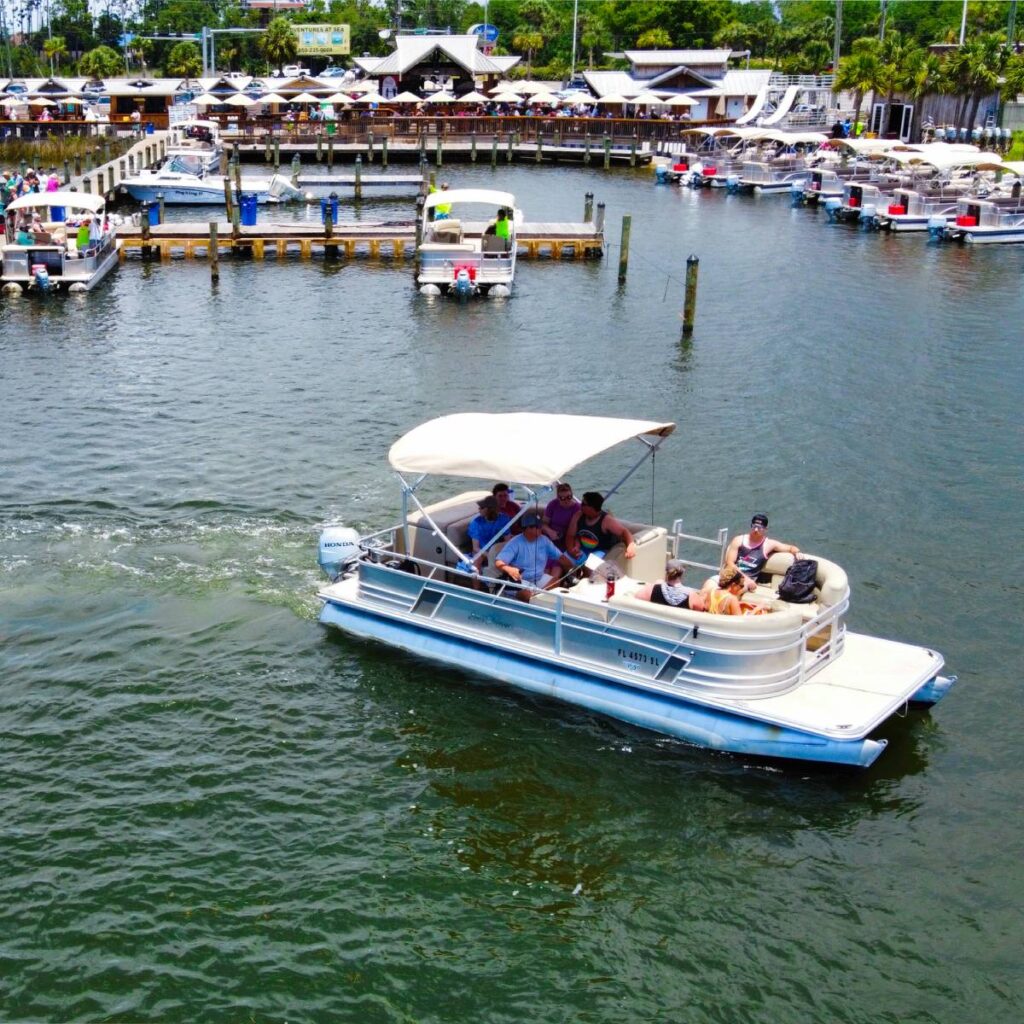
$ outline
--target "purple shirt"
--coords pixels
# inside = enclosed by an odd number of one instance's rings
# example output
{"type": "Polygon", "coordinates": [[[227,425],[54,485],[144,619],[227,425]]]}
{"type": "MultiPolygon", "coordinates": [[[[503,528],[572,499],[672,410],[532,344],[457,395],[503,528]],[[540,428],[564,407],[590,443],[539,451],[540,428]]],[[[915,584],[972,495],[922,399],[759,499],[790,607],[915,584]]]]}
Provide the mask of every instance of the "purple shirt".
{"type": "Polygon", "coordinates": [[[547,504],[544,514],[547,523],[558,535],[556,542],[560,547],[564,547],[566,534],[570,522],[580,507],[580,502],[575,499],[567,506],[561,504],[557,497],[547,504]]]}

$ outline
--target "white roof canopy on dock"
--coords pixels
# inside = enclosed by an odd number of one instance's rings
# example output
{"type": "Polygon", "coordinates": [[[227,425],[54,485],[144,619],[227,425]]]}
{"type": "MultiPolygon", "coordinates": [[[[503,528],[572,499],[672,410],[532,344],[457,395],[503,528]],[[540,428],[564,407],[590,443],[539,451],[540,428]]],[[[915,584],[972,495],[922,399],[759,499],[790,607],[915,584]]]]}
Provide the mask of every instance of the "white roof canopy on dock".
{"type": "Polygon", "coordinates": [[[463,413],[441,417],[420,425],[399,439],[389,451],[389,463],[398,472],[435,474],[490,480],[504,479],[529,484],[548,485],[559,480],[580,463],[634,437],[650,436],[667,437],[675,428],[674,424],[639,420],[571,415],[520,412],[516,413],[463,413]]]}

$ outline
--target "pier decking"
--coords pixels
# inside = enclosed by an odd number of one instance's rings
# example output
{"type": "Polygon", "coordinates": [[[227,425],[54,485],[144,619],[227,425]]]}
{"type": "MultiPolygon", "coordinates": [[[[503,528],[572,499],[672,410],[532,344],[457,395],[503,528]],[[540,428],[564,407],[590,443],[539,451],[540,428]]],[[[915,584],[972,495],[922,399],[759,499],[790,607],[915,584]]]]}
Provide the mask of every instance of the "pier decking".
{"type": "MultiPolygon", "coordinates": [[[[217,250],[238,251],[262,260],[269,252],[280,259],[294,253],[303,259],[312,259],[314,252],[334,256],[379,258],[385,256],[400,260],[415,256],[416,231],[414,223],[337,223],[329,234],[324,225],[313,223],[262,223],[233,230],[229,222],[217,222],[216,242],[217,250]]],[[[577,259],[602,258],[605,233],[592,223],[535,222],[516,228],[519,258],[577,259]]],[[[151,227],[146,239],[140,226],[124,225],[117,230],[122,263],[129,254],[158,257],[167,262],[177,255],[185,258],[208,257],[212,242],[210,222],[173,222],[151,227]]],[[[466,224],[467,231],[481,231],[485,225],[466,224]]]]}

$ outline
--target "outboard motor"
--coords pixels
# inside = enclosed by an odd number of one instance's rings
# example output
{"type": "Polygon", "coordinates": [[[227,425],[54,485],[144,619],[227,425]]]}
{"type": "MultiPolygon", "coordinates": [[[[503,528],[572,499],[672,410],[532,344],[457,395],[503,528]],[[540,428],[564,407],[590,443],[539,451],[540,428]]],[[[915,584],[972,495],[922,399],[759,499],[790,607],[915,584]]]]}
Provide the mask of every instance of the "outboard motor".
{"type": "Polygon", "coordinates": [[[468,298],[476,290],[469,271],[466,267],[460,267],[456,272],[452,288],[456,295],[461,299],[468,298]]]}
{"type": "Polygon", "coordinates": [[[726,188],[730,193],[734,193],[738,191],[740,184],[740,176],[736,174],[730,174],[726,176],[726,188]]]}
{"type": "Polygon", "coordinates": [[[825,208],[829,221],[836,221],[836,213],[842,206],[842,200],[838,197],[832,196],[825,199],[825,208]]]}
{"type": "Polygon", "coordinates": [[[859,215],[860,225],[867,230],[872,230],[878,228],[877,207],[873,204],[866,204],[861,209],[859,215]]]}
{"type": "Polygon", "coordinates": [[[668,180],[668,166],[664,164],[659,164],[655,166],[656,184],[665,184],[668,180]]]}
{"type": "Polygon", "coordinates": [[[44,264],[33,264],[31,268],[35,285],[40,291],[45,292],[50,290],[51,284],[47,268],[44,264]]]}
{"type": "Polygon", "coordinates": [[[337,526],[328,527],[321,533],[318,546],[318,563],[329,578],[333,581],[351,570],[360,558],[359,533],[354,529],[337,526]]]}
{"type": "Polygon", "coordinates": [[[947,226],[947,221],[945,217],[941,215],[934,215],[929,217],[927,224],[930,240],[939,242],[944,240],[947,226]]]}
{"type": "Polygon", "coordinates": [[[807,181],[793,181],[790,188],[791,202],[794,205],[800,205],[804,203],[806,198],[807,181]]]}

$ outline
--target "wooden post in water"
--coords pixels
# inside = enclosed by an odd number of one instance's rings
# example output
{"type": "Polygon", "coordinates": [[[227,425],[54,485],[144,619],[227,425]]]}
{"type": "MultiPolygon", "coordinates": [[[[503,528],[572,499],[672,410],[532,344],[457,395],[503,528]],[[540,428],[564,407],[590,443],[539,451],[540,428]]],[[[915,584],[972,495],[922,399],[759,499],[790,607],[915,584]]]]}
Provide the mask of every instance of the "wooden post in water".
{"type": "Polygon", "coordinates": [[[150,205],[148,201],[143,201],[141,204],[140,223],[142,240],[144,244],[144,254],[148,255],[148,244],[150,237],[151,228],[149,216],[149,209],[150,205]]]}
{"type": "Polygon", "coordinates": [[[476,130],[474,129],[471,134],[471,163],[477,163],[477,143],[476,130]]]}
{"type": "Polygon", "coordinates": [[[618,268],[618,280],[619,284],[624,283],[626,279],[628,266],[628,254],[631,224],[631,215],[623,215],[622,222],[619,265],[618,268]]]}
{"type": "Polygon", "coordinates": [[[510,131],[507,135],[507,158],[506,163],[511,164],[513,160],[514,133],[510,131]]]}
{"type": "Polygon", "coordinates": [[[542,159],[542,137],[540,132],[538,129],[536,142],[535,163],[541,163],[542,159]]]}
{"type": "Polygon", "coordinates": [[[588,191],[585,195],[585,199],[583,221],[585,223],[590,223],[593,218],[593,206],[594,194],[588,191]]]}
{"type": "Polygon", "coordinates": [[[217,283],[219,279],[218,225],[216,221],[209,221],[209,230],[208,256],[210,267],[211,283],[217,283]]]}
{"type": "Polygon", "coordinates": [[[240,207],[236,205],[232,208],[231,230],[233,239],[236,240],[240,237],[240,207]]]}
{"type": "Polygon", "coordinates": [[[589,165],[591,161],[590,147],[591,147],[590,133],[589,126],[585,129],[584,159],[584,165],[589,165]]]}
{"type": "Polygon", "coordinates": [[[71,178],[70,167],[70,162],[68,159],[64,159],[64,165],[63,184],[68,184],[71,178]]]}
{"type": "Polygon", "coordinates": [[[91,191],[91,180],[89,176],[85,176],[82,180],[82,190],[85,194],[89,194],[91,191]]]}
{"type": "Polygon", "coordinates": [[[274,154],[273,152],[274,170],[276,174],[280,168],[280,137],[275,134],[273,145],[274,154]]]}
{"type": "Polygon", "coordinates": [[[443,143],[440,133],[437,137],[436,144],[435,163],[438,168],[443,167],[443,143]]]}
{"type": "Polygon", "coordinates": [[[355,160],[355,183],[354,187],[356,200],[360,200],[362,197],[362,158],[357,154],[355,160]]]}
{"type": "Polygon", "coordinates": [[[238,201],[240,202],[241,192],[241,179],[240,164],[236,162],[234,165],[234,171],[235,187],[238,201]]]}
{"type": "MultiPolygon", "coordinates": [[[[334,227],[333,208],[338,199],[337,191],[329,194],[329,201],[326,207],[324,219],[325,235],[327,240],[333,239],[334,231],[334,227]]],[[[337,246],[325,246],[325,255],[329,256],[336,257],[337,253],[337,246]]]]}
{"type": "Polygon", "coordinates": [[[329,171],[333,169],[334,159],[334,150],[335,138],[331,135],[328,139],[328,145],[327,162],[329,171]]]}
{"type": "Polygon", "coordinates": [[[118,162],[118,166],[119,178],[123,181],[126,176],[126,160],[121,158],[118,162]]]}
{"type": "Polygon", "coordinates": [[[682,337],[687,339],[693,332],[694,320],[696,308],[698,279],[699,259],[695,254],[691,254],[686,260],[686,274],[682,337]]]}
{"type": "Polygon", "coordinates": [[[293,186],[298,186],[299,175],[301,164],[301,159],[297,151],[293,156],[291,163],[291,182],[293,186]]]}
{"type": "Polygon", "coordinates": [[[496,170],[499,139],[497,133],[493,137],[491,153],[491,168],[496,170]]]}
{"type": "Polygon", "coordinates": [[[322,136],[318,134],[316,138],[316,155],[317,163],[322,163],[322,136]]]}
{"type": "Polygon", "coordinates": [[[233,203],[231,185],[229,176],[224,176],[223,181],[226,217],[231,220],[233,203]]]}
{"type": "Polygon", "coordinates": [[[606,170],[610,169],[611,140],[610,136],[606,135],[605,134],[603,143],[604,147],[604,169],[606,170]]]}
{"type": "Polygon", "coordinates": [[[367,161],[368,165],[373,163],[374,154],[375,138],[372,129],[368,134],[367,161]]]}
{"type": "Polygon", "coordinates": [[[220,174],[223,176],[227,175],[229,170],[229,155],[226,149],[222,149],[219,156],[219,166],[220,174]]]}
{"type": "Polygon", "coordinates": [[[81,176],[82,172],[82,161],[81,154],[76,153],[74,157],[74,166],[75,176],[81,176]]]}
{"type": "Polygon", "coordinates": [[[158,192],[156,195],[158,206],[158,215],[159,223],[162,224],[165,222],[165,197],[162,192],[158,192]]]}
{"type": "Polygon", "coordinates": [[[597,205],[597,209],[595,221],[595,230],[599,232],[603,232],[605,220],[605,203],[600,201],[597,205]]]}
{"type": "Polygon", "coordinates": [[[415,242],[414,267],[414,273],[417,278],[420,270],[420,249],[422,242],[424,209],[425,203],[425,196],[419,195],[416,201],[415,242]]]}
{"type": "Polygon", "coordinates": [[[382,166],[385,170],[388,166],[389,144],[389,139],[386,134],[382,139],[382,147],[381,154],[382,166]]]}
{"type": "Polygon", "coordinates": [[[265,146],[264,149],[264,155],[265,163],[269,164],[271,160],[271,134],[268,130],[264,137],[265,146]]]}
{"type": "Polygon", "coordinates": [[[630,154],[630,166],[635,168],[636,166],[637,140],[635,136],[631,143],[630,154]]]}
{"type": "Polygon", "coordinates": [[[134,176],[135,172],[135,156],[132,152],[128,156],[128,167],[130,176],[134,176]]]}

